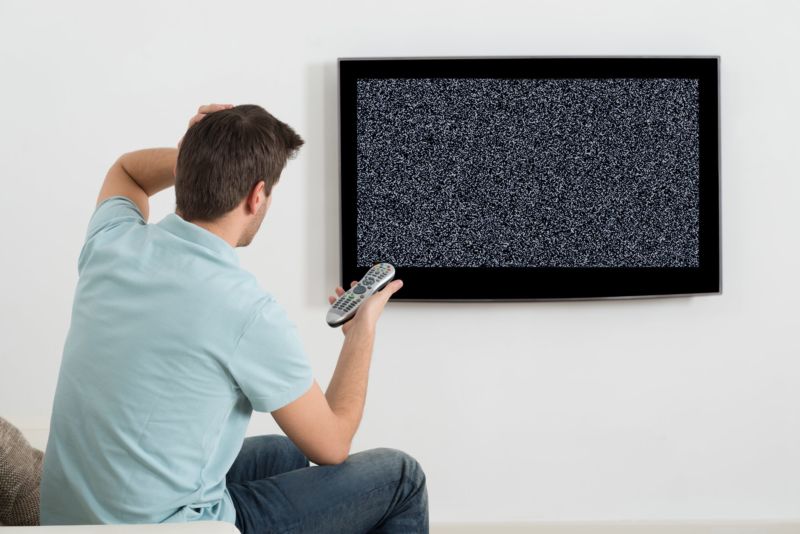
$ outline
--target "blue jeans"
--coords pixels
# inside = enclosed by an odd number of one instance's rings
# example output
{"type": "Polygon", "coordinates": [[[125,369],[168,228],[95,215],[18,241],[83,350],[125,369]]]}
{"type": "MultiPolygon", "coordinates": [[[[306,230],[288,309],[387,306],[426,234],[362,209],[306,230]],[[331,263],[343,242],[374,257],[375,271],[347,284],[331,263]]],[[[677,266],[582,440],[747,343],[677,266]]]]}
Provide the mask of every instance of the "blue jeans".
{"type": "Polygon", "coordinates": [[[227,474],[226,483],[236,510],[236,527],[244,534],[281,533],[385,533],[428,533],[428,506],[425,474],[416,460],[402,451],[385,448],[374,449],[352,454],[342,464],[310,467],[308,460],[288,438],[277,434],[245,438],[241,451],[227,474]]]}

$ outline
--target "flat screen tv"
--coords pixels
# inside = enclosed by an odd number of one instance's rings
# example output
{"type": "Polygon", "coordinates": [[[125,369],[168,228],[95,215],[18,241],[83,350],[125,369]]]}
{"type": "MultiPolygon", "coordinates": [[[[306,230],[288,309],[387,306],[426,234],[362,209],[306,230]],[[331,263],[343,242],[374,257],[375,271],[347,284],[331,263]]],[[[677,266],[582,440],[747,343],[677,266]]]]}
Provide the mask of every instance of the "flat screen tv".
{"type": "Polygon", "coordinates": [[[394,298],[412,300],[535,300],[711,294],[720,292],[718,75],[718,57],[518,57],[484,58],[339,59],[342,283],[358,279],[376,262],[391,262],[405,285],[394,298]]]}

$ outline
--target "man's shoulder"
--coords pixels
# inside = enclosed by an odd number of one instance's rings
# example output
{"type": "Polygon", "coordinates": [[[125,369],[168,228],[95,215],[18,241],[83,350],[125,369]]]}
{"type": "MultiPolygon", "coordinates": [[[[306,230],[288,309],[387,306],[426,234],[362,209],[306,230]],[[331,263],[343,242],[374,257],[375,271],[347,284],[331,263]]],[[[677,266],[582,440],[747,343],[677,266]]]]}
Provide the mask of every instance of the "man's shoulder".
{"type": "Polygon", "coordinates": [[[117,195],[105,199],[96,206],[88,225],[85,238],[88,241],[101,232],[123,224],[145,225],[146,221],[138,206],[130,199],[121,195],[117,195]]]}

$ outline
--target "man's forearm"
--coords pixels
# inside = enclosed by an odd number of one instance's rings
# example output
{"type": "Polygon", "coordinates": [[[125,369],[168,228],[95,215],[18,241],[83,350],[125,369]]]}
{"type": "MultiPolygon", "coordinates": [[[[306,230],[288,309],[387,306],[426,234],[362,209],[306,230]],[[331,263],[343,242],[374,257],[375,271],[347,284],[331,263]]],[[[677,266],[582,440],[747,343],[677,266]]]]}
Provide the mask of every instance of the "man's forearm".
{"type": "Polygon", "coordinates": [[[374,328],[353,328],[346,337],[333,375],[325,394],[331,408],[343,424],[343,430],[349,443],[355,434],[362,418],[365,402],[369,372],[374,342],[374,328]]]}
{"type": "Polygon", "coordinates": [[[164,189],[173,186],[175,181],[174,172],[177,159],[178,150],[174,148],[151,148],[126,153],[119,158],[118,162],[126,173],[149,197],[164,189]]]}

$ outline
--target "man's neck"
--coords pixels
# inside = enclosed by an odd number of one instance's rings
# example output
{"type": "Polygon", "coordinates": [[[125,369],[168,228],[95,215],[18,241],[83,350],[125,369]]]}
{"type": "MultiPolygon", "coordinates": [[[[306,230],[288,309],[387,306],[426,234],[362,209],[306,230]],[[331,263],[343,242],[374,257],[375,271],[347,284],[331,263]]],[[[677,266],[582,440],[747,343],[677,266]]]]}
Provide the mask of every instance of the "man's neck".
{"type": "MultiPolygon", "coordinates": [[[[236,248],[238,245],[239,234],[230,228],[229,225],[219,223],[215,221],[202,221],[195,220],[191,221],[187,221],[200,227],[212,233],[227,242],[231,247],[236,248]]],[[[180,217],[180,213],[175,213],[180,217]]]]}

